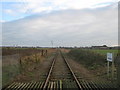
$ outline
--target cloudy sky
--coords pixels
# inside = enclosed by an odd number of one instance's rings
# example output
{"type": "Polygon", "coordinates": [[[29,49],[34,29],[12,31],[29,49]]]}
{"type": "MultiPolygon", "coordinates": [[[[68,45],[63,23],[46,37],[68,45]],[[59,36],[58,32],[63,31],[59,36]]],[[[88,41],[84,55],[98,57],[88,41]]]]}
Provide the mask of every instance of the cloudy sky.
{"type": "Polygon", "coordinates": [[[0,9],[0,13],[1,11],[2,13],[0,16],[0,23],[2,23],[2,44],[5,45],[17,45],[38,46],[51,46],[51,41],[53,41],[55,47],[56,46],[86,46],[99,45],[103,45],[105,44],[110,46],[117,45],[118,43],[118,18],[117,14],[118,10],[117,4],[118,6],[118,0],[2,0],[1,2],[0,0],[0,5],[2,5],[2,9],[0,9]]]}

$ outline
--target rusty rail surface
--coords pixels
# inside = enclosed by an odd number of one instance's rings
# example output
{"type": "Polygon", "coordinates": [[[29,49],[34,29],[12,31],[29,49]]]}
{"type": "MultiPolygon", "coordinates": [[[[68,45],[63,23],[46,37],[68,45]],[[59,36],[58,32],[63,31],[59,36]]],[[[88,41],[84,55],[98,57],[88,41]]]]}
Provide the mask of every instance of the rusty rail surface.
{"type": "MultiPolygon", "coordinates": [[[[60,53],[67,66],[70,71],[70,72],[73,77],[73,78],[75,81],[79,89],[82,90],[82,87],[79,82],[73,71],[70,66],[66,59],[63,55],[61,51],[60,52],[60,53]]],[[[43,88],[45,89],[47,87],[50,77],[51,74],[56,60],[57,56],[58,55],[56,55],[53,61],[51,66],[46,80],[43,88]]]]}
{"type": "Polygon", "coordinates": [[[47,77],[45,81],[35,82],[21,83],[23,82],[14,82],[8,85],[7,87],[1,89],[4,90],[60,90],[65,89],[69,90],[69,89],[73,90],[70,88],[73,87],[73,89],[86,90],[104,90],[102,89],[107,90],[116,90],[117,88],[116,84],[104,82],[94,81],[87,81],[77,78],[75,74],[69,64],[67,60],[64,55],[63,55],[61,51],[60,52],[60,53],[68,68],[70,72],[70,74],[72,77],[72,79],[76,82],[72,83],[74,82],[64,81],[59,80],[57,81],[50,81],[50,77],[52,72],[53,72],[53,69],[59,53],[57,52],[53,59],[52,63],[48,72],[47,77]]]}
{"type": "Polygon", "coordinates": [[[47,80],[46,78],[45,83],[43,87],[45,89],[47,86],[52,72],[56,59],[58,55],[58,52],[55,57],[54,56],[53,61],[48,74],[47,76],[47,80]]]}
{"type": "Polygon", "coordinates": [[[71,73],[71,74],[73,77],[79,89],[82,90],[82,88],[78,80],[70,66],[66,59],[63,55],[61,51],[60,52],[62,56],[62,57],[67,65],[71,73]]]}

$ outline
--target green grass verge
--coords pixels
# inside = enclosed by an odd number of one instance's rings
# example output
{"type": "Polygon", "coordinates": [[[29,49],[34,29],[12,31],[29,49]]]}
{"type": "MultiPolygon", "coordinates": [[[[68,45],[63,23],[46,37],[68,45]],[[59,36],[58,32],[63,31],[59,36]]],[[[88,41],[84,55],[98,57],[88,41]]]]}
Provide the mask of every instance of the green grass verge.
{"type": "Polygon", "coordinates": [[[96,69],[101,66],[104,66],[106,64],[106,60],[104,56],[94,52],[89,51],[91,50],[76,49],[72,49],[68,54],[70,57],[79,62],[89,69],[96,69]]]}
{"type": "Polygon", "coordinates": [[[13,65],[9,65],[7,66],[3,66],[2,69],[2,84],[3,86],[9,84],[7,83],[11,82],[12,79],[14,79],[14,77],[20,73],[19,66],[13,65]]]}
{"type": "Polygon", "coordinates": [[[97,53],[98,53],[102,55],[107,55],[107,53],[113,53],[115,57],[117,55],[118,51],[119,50],[104,50],[96,49],[94,50],[90,50],[97,53]]]}

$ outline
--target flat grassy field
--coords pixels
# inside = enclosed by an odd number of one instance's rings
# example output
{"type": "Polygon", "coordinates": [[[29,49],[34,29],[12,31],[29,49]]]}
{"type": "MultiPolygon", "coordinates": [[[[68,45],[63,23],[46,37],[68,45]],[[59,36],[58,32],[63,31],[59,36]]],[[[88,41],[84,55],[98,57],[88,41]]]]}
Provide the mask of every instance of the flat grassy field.
{"type": "MultiPolygon", "coordinates": [[[[116,56],[118,52],[118,50],[103,50],[93,49],[95,50],[91,49],[73,49],[71,50],[67,53],[68,57],[72,58],[74,60],[82,65],[86,68],[89,69],[87,70],[93,73],[93,75],[94,75],[98,77],[98,78],[102,78],[103,79],[108,80],[107,73],[106,74],[107,68],[107,64],[106,55],[109,51],[109,53],[114,53],[116,56]]],[[[116,62],[115,64],[115,74],[114,72],[115,79],[115,81],[117,77],[116,66],[116,62]]],[[[110,76],[109,80],[110,80],[113,78],[110,76]]]]}
{"type": "Polygon", "coordinates": [[[91,50],[102,55],[107,55],[107,53],[113,53],[115,57],[117,55],[118,51],[119,50],[107,50],[95,49],[96,50],[91,50]]]}
{"type": "Polygon", "coordinates": [[[52,56],[53,53],[56,52],[56,49],[48,48],[17,48],[11,47],[5,48],[7,47],[3,48],[2,49],[2,85],[4,86],[11,82],[15,81],[13,80],[23,81],[23,82],[27,80],[29,81],[34,80],[36,80],[37,76],[36,71],[38,70],[38,66],[42,64],[43,61],[52,56]],[[44,55],[42,55],[42,50],[44,50],[44,55]],[[45,54],[45,50],[47,50],[47,55],[45,54]],[[36,77],[33,77],[34,76],[36,77]]]}

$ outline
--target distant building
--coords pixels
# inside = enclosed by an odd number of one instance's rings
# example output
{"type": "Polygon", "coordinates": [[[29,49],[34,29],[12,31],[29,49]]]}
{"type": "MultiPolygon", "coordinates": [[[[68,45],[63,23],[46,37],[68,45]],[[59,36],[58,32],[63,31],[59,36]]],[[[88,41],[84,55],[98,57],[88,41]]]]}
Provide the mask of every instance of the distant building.
{"type": "Polygon", "coordinates": [[[108,45],[104,45],[102,46],[93,46],[90,48],[95,49],[110,49],[106,46],[108,45]]]}
{"type": "Polygon", "coordinates": [[[120,46],[114,46],[113,49],[119,49],[120,51],[120,46]]]}

